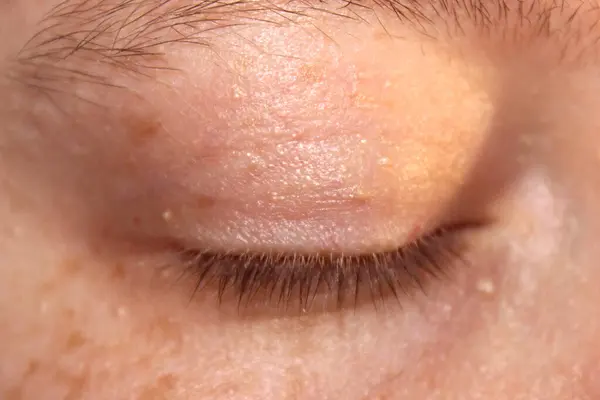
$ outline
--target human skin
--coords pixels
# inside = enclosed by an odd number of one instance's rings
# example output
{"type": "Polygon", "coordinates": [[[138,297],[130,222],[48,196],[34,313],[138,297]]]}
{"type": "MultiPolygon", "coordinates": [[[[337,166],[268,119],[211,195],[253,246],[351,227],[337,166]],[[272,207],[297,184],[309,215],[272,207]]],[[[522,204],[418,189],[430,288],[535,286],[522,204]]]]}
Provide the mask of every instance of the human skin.
{"type": "Polygon", "coordinates": [[[126,3],[116,0],[65,3],[24,0],[0,4],[0,365],[0,399],[600,399],[599,237],[600,137],[597,4],[592,1],[527,1],[485,2],[487,9],[455,2],[429,2],[402,18],[379,4],[235,2],[214,9],[177,14],[188,2],[173,0],[156,9],[148,0],[126,3]],[[445,273],[423,280],[424,288],[338,305],[328,303],[326,285],[308,308],[293,300],[236,302],[236,293],[217,294],[210,284],[195,290],[197,276],[178,259],[178,248],[211,248],[218,252],[371,254],[402,246],[440,226],[454,225],[465,245],[459,259],[447,256],[436,266],[445,273]]]}

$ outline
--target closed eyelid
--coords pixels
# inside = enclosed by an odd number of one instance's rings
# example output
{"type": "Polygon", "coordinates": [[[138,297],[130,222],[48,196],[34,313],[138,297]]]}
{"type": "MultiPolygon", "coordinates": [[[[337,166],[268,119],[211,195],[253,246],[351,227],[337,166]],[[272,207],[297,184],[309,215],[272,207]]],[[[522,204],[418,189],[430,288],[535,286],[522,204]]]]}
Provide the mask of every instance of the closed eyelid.
{"type": "MultiPolygon", "coordinates": [[[[259,238],[264,243],[283,247],[282,239],[304,239],[307,247],[323,247],[341,225],[348,225],[345,215],[353,215],[353,233],[344,235],[342,247],[356,246],[368,232],[374,243],[361,243],[366,247],[394,244],[408,234],[413,225],[436,219],[472,166],[498,105],[489,85],[497,76],[472,67],[464,60],[453,63],[430,47],[425,55],[419,41],[358,40],[343,32],[342,51],[327,53],[328,66],[278,57],[277,50],[301,53],[321,44],[304,30],[291,32],[296,41],[290,47],[284,32],[307,16],[251,2],[186,4],[175,0],[153,5],[145,0],[124,3],[107,0],[88,2],[67,1],[50,13],[45,22],[50,25],[27,44],[19,59],[35,73],[26,77],[37,89],[71,90],[62,82],[119,86],[111,71],[122,68],[146,78],[144,68],[150,60],[170,68],[165,57],[178,44],[213,46],[202,34],[212,35],[214,42],[224,40],[219,28],[238,22],[245,26],[274,26],[271,21],[239,16],[244,13],[268,13],[290,24],[269,34],[274,52],[263,54],[258,50],[252,64],[244,65],[244,54],[236,54],[231,61],[247,68],[250,91],[243,87],[237,74],[221,70],[226,63],[219,64],[210,75],[202,69],[213,62],[192,52],[187,56],[187,77],[172,84],[164,93],[157,89],[141,93],[144,101],[99,93],[102,101],[110,100],[111,115],[79,114],[80,103],[66,109],[84,122],[76,127],[47,127],[44,137],[54,128],[62,138],[49,141],[48,147],[63,146],[56,153],[63,163],[63,152],[78,146],[88,149],[90,165],[79,169],[97,172],[100,163],[106,171],[117,171],[122,183],[106,174],[106,188],[95,184],[99,196],[116,195],[108,204],[129,204],[122,210],[146,211],[156,219],[172,208],[175,236],[217,238],[229,245],[259,238]],[[198,198],[216,199],[219,206],[209,211],[199,206],[198,198]],[[128,143],[132,126],[144,139],[128,143]],[[109,70],[86,68],[87,63],[109,65],[109,70]],[[200,22],[220,27],[216,30],[201,31],[200,22]],[[203,156],[220,150],[223,154],[212,161],[203,156]],[[138,109],[143,102],[157,106],[152,111],[138,109]],[[134,181],[135,189],[127,193],[121,188],[134,181]],[[244,221],[245,233],[231,227],[244,221]],[[197,35],[184,40],[180,33],[197,35]],[[197,228],[214,224],[213,230],[197,228]],[[377,61],[384,54],[385,64],[377,61]]],[[[460,2],[451,2],[444,12],[437,9],[447,2],[420,3],[405,1],[402,13],[386,12],[394,22],[433,34],[443,21],[488,28],[503,28],[510,19],[497,9],[479,8],[477,12],[499,17],[479,19],[460,2]]],[[[297,3],[308,13],[326,15],[322,25],[351,20],[354,4],[334,12],[318,8],[311,3],[297,3]]],[[[531,1],[532,8],[511,11],[514,15],[531,18],[543,4],[531,1]]],[[[87,177],[82,174],[81,187],[87,186],[87,177]]],[[[120,220],[110,208],[111,220],[120,220]]],[[[77,97],[92,91],[79,90],[77,97]]]]}
{"type": "MultiPolygon", "coordinates": [[[[279,58],[276,50],[300,53],[311,46],[321,45],[303,30],[295,34],[297,51],[275,32],[269,34],[275,51],[264,55],[258,50],[253,64],[247,67],[252,86],[249,96],[235,91],[239,77],[216,66],[214,75],[204,74],[204,58],[187,55],[187,82],[171,85],[165,96],[158,90],[142,94],[147,102],[157,102],[157,110],[134,118],[139,103],[100,93],[101,100],[110,99],[111,118],[88,114],[78,119],[88,126],[64,130],[80,137],[60,139],[79,143],[104,157],[109,166],[121,159],[128,162],[137,155],[135,170],[128,179],[157,196],[167,193],[181,194],[172,187],[193,188],[194,198],[219,198],[221,187],[228,186],[227,196],[239,201],[239,207],[228,210],[239,215],[250,201],[264,201],[264,195],[287,198],[276,186],[306,197],[283,204],[279,207],[305,212],[324,197],[323,188],[329,185],[351,203],[366,198],[385,199],[375,213],[389,220],[390,206],[400,194],[406,207],[398,218],[428,219],[431,215],[417,215],[415,204],[426,214],[447,200],[468,168],[491,117],[488,78],[479,79],[480,72],[452,64],[432,49],[423,57],[420,43],[398,40],[398,47],[349,37],[344,33],[343,51],[332,52],[325,67],[279,58]],[[157,137],[154,148],[138,143],[123,143],[131,126],[159,134],[139,135],[157,137]],[[226,153],[215,168],[200,156],[204,152],[227,148],[226,141],[240,146],[237,152],[226,153]],[[277,135],[293,147],[291,151],[248,145],[251,140],[273,144],[277,135]],[[297,150],[297,131],[308,138],[313,150],[297,150]],[[364,56],[363,51],[386,56],[385,64],[364,56]],[[90,128],[109,125],[110,136],[90,128]],[[253,170],[263,175],[256,179],[240,175],[253,170]],[[418,85],[406,85],[415,74],[423,82],[418,85]],[[350,58],[346,64],[332,65],[341,56],[350,58]],[[431,107],[437,107],[435,118],[431,117],[431,107]],[[461,107],[451,108],[458,97],[461,107]],[[135,123],[141,120],[152,120],[158,123],[135,123]]],[[[21,64],[31,67],[23,80],[41,91],[68,91],[71,83],[120,86],[113,69],[128,70],[145,80],[150,69],[158,80],[161,67],[173,68],[165,56],[177,45],[187,43],[205,48],[225,39],[221,31],[238,23],[245,27],[278,25],[255,15],[267,14],[284,20],[293,28],[304,19],[324,15],[322,25],[351,21],[361,7],[353,3],[344,8],[316,8],[313,3],[291,3],[305,11],[290,12],[259,2],[200,3],[192,5],[174,0],[156,4],[145,0],[130,2],[106,0],[88,2],[68,1],[53,10],[45,20],[47,27],[31,40],[19,57],[21,64]],[[90,65],[109,65],[109,69],[86,68],[90,65]],[[201,24],[213,27],[203,31],[201,24]]],[[[447,23],[491,28],[505,27],[509,19],[500,8],[467,9],[464,2],[407,2],[377,3],[375,9],[391,23],[408,26],[431,36],[447,23]]],[[[272,236],[298,236],[297,229],[277,225],[272,236]]],[[[172,196],[156,215],[191,195],[172,196]]],[[[536,7],[514,12],[526,19],[536,14],[536,7]]],[[[195,208],[190,217],[182,219],[198,222],[195,208]]],[[[320,227],[319,219],[310,214],[310,222],[320,227]]],[[[244,64],[243,53],[232,60],[244,64]]],[[[85,100],[86,91],[79,90],[76,95],[85,100]]],[[[79,103],[67,110],[78,112],[79,103]]],[[[262,207],[271,216],[273,209],[262,207]]]]}

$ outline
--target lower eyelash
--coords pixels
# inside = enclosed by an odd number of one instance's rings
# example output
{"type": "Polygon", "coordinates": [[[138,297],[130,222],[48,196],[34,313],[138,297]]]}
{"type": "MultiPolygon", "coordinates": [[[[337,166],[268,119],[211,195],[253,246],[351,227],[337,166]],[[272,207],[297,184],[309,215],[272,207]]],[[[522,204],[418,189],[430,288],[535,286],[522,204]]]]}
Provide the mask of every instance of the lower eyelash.
{"type": "Polygon", "coordinates": [[[296,301],[300,312],[305,312],[313,308],[316,298],[339,309],[350,306],[357,307],[363,302],[365,294],[376,308],[390,297],[399,301],[416,290],[424,290],[430,280],[445,277],[458,260],[463,260],[464,244],[457,233],[465,226],[453,226],[439,229],[400,248],[390,251],[374,253],[347,255],[339,253],[259,252],[251,251],[235,252],[218,252],[193,249],[184,249],[180,254],[186,273],[192,275],[195,285],[192,296],[202,289],[213,287],[220,305],[231,296],[237,301],[239,309],[243,306],[275,307],[287,310],[296,301]]]}

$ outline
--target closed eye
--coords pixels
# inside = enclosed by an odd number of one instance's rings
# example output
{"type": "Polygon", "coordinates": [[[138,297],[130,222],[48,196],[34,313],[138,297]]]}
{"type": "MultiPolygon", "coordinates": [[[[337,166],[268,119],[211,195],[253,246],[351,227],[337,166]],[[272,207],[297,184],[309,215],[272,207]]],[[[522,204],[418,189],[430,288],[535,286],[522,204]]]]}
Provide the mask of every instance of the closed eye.
{"type": "Polygon", "coordinates": [[[240,311],[249,308],[260,311],[271,308],[281,312],[312,312],[329,311],[362,306],[371,303],[376,309],[391,300],[401,302],[416,291],[424,291],[432,279],[449,277],[453,268],[466,265],[468,242],[464,236],[465,230],[474,229],[475,225],[462,224],[440,228],[401,247],[389,251],[362,253],[321,252],[317,253],[251,251],[234,252],[186,249],[179,252],[186,274],[195,284],[192,295],[205,291],[213,291],[219,304],[236,302],[240,311]]]}

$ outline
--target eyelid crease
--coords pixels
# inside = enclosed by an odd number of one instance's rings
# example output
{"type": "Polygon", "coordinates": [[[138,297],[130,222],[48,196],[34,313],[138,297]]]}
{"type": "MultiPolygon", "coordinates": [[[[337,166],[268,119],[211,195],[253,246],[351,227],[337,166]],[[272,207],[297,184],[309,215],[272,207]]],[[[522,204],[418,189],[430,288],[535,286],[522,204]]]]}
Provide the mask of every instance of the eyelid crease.
{"type": "Polygon", "coordinates": [[[466,227],[458,225],[437,230],[400,248],[385,252],[360,254],[326,253],[305,254],[298,252],[217,252],[205,250],[185,249],[179,253],[185,270],[183,274],[188,276],[195,281],[192,297],[201,291],[214,291],[219,304],[236,300],[239,312],[242,308],[275,309],[281,311],[289,311],[293,303],[302,312],[323,308],[338,310],[350,307],[359,307],[367,299],[376,309],[390,297],[400,302],[403,296],[412,294],[416,290],[424,291],[431,279],[448,277],[450,269],[460,261],[465,262],[463,255],[466,251],[465,242],[458,233],[466,227]]]}

